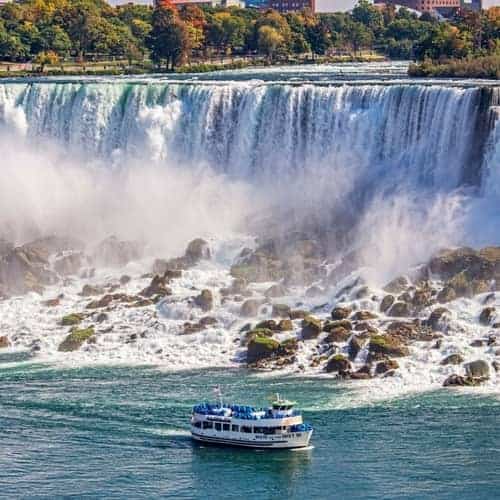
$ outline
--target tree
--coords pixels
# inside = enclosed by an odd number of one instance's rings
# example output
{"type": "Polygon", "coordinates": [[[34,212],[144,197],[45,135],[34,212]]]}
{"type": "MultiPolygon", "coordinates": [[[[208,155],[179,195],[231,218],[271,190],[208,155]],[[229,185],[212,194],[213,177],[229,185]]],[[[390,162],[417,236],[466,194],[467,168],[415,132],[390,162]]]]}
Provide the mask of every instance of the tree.
{"type": "Polygon", "coordinates": [[[40,72],[44,71],[46,65],[55,65],[59,63],[59,55],[52,51],[45,51],[37,54],[34,62],[40,66],[40,72]]]}
{"type": "Polygon", "coordinates": [[[258,35],[258,43],[259,51],[267,56],[269,60],[272,60],[275,53],[279,47],[279,46],[283,44],[284,40],[283,36],[274,28],[268,25],[264,25],[259,28],[258,35]]]}
{"type": "Polygon", "coordinates": [[[373,35],[366,27],[363,23],[354,21],[347,24],[346,29],[345,36],[346,40],[350,45],[355,55],[358,53],[361,48],[365,48],[370,47],[373,41],[373,35]]]}
{"type": "Polygon", "coordinates": [[[152,30],[148,41],[151,50],[151,54],[154,61],[160,64],[166,60],[167,70],[170,66],[172,70],[186,58],[191,48],[191,42],[188,30],[184,22],[178,16],[177,12],[172,9],[159,6],[154,10],[152,22],[152,30]]]}

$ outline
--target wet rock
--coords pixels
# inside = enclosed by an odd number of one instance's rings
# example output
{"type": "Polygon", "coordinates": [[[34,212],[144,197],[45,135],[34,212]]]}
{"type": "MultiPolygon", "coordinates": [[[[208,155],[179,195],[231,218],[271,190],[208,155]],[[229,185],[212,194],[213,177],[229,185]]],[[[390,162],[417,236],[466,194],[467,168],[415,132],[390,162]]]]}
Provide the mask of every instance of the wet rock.
{"type": "Polygon", "coordinates": [[[0,349],[9,347],[10,345],[10,344],[9,340],[7,336],[0,336],[0,349]]]}
{"type": "Polygon", "coordinates": [[[342,327],[337,327],[330,330],[328,335],[325,339],[325,342],[330,343],[339,343],[346,342],[350,336],[351,335],[350,331],[342,327]]]}
{"type": "Polygon", "coordinates": [[[458,386],[474,386],[479,384],[479,382],[470,377],[465,377],[457,374],[453,374],[448,376],[443,383],[443,387],[458,386]]]}
{"type": "Polygon", "coordinates": [[[493,292],[491,293],[490,293],[482,300],[483,305],[487,305],[495,302],[496,298],[496,294],[493,292]]]}
{"type": "Polygon", "coordinates": [[[486,340],[482,339],[474,339],[470,344],[471,347],[482,347],[486,345],[487,344],[486,340]]]}
{"type": "Polygon", "coordinates": [[[318,337],[322,330],[322,321],[312,316],[306,316],[302,321],[302,338],[306,340],[316,338],[318,337]]]}
{"type": "Polygon", "coordinates": [[[240,254],[236,261],[231,267],[230,274],[236,278],[242,278],[249,282],[279,281],[285,277],[285,273],[283,269],[283,263],[277,256],[273,248],[269,248],[262,246],[256,250],[244,249],[240,254]]]}
{"type": "Polygon", "coordinates": [[[410,316],[411,313],[409,305],[405,302],[395,302],[389,310],[388,314],[389,316],[398,317],[406,317],[410,316]]]}
{"type": "Polygon", "coordinates": [[[142,256],[143,248],[141,244],[135,241],[130,241],[120,240],[115,236],[110,236],[99,243],[93,252],[92,259],[97,265],[108,267],[122,267],[132,261],[139,260],[142,256]]]}
{"type": "Polygon", "coordinates": [[[122,275],[119,280],[120,285],[124,286],[128,284],[131,280],[132,278],[130,276],[126,275],[122,275]]]}
{"type": "Polygon", "coordinates": [[[84,319],[84,315],[76,313],[72,313],[65,316],[61,319],[61,325],[64,326],[74,326],[79,324],[84,319]]]}
{"type": "Polygon", "coordinates": [[[372,319],[376,319],[378,318],[377,314],[374,313],[370,311],[362,310],[363,311],[358,311],[353,314],[352,319],[354,321],[364,321],[372,319]]]}
{"type": "Polygon", "coordinates": [[[272,316],[275,317],[284,317],[289,318],[291,309],[288,305],[284,304],[273,304],[272,309],[272,316]]]}
{"type": "Polygon", "coordinates": [[[206,312],[206,311],[210,311],[213,307],[214,302],[214,298],[212,293],[210,289],[205,289],[201,291],[200,295],[196,296],[194,300],[196,305],[206,312]]]}
{"type": "Polygon", "coordinates": [[[387,326],[386,331],[390,336],[396,337],[403,341],[428,341],[433,340],[439,337],[439,334],[433,333],[430,328],[422,324],[418,319],[413,321],[393,321],[387,326]]]}
{"type": "Polygon", "coordinates": [[[432,290],[429,288],[423,288],[421,289],[417,289],[414,293],[411,302],[414,308],[418,311],[433,304],[435,301],[432,294],[432,290]]]}
{"type": "Polygon", "coordinates": [[[130,304],[129,305],[128,307],[145,307],[150,306],[155,304],[155,301],[151,299],[147,298],[142,298],[142,297],[130,304]]]}
{"type": "Polygon", "coordinates": [[[86,309],[94,309],[107,307],[114,302],[131,303],[138,301],[141,297],[134,296],[130,296],[126,294],[122,293],[116,294],[107,294],[102,297],[87,304],[86,309]]]}
{"type": "Polygon", "coordinates": [[[437,297],[437,301],[441,303],[446,303],[454,300],[458,297],[454,289],[450,286],[446,286],[438,293],[437,297]]]}
{"type": "Polygon", "coordinates": [[[276,321],[272,319],[267,319],[269,320],[264,320],[258,323],[255,328],[258,329],[266,329],[270,330],[274,332],[280,331],[279,325],[276,321]]]}
{"type": "Polygon", "coordinates": [[[320,296],[324,294],[326,292],[320,287],[315,285],[308,288],[305,293],[306,297],[312,298],[320,296]]]}
{"type": "Polygon", "coordinates": [[[280,284],[275,284],[268,288],[265,292],[265,296],[271,298],[280,297],[286,295],[287,295],[288,291],[286,287],[284,285],[280,284]]]}
{"type": "Polygon", "coordinates": [[[358,332],[367,332],[373,334],[377,334],[379,333],[378,329],[369,323],[367,322],[359,322],[354,326],[354,330],[358,332]]]}
{"type": "Polygon", "coordinates": [[[369,372],[361,371],[362,369],[359,370],[350,374],[350,378],[354,380],[365,380],[370,379],[372,378],[370,373],[369,372]]]}
{"type": "Polygon", "coordinates": [[[280,343],[274,339],[264,336],[257,335],[249,341],[248,345],[247,356],[247,363],[251,364],[263,359],[272,357],[272,356],[276,355],[280,347],[280,343]]]}
{"type": "Polygon", "coordinates": [[[101,323],[108,320],[109,318],[108,314],[103,312],[100,313],[99,312],[95,318],[95,320],[97,323],[101,323]]]}
{"type": "Polygon", "coordinates": [[[464,358],[459,354],[458,353],[454,353],[444,358],[440,363],[442,365],[459,365],[463,363],[464,362],[464,358]]]}
{"type": "Polygon", "coordinates": [[[475,378],[489,378],[489,367],[487,362],[483,360],[477,360],[465,364],[464,366],[467,376],[475,378]]]}
{"type": "Polygon", "coordinates": [[[91,338],[94,334],[94,327],[90,327],[85,329],[76,329],[71,332],[63,341],[58,347],[58,351],[62,352],[66,352],[78,350],[82,345],[86,341],[91,338]]]}
{"type": "Polygon", "coordinates": [[[355,335],[351,337],[351,338],[348,345],[348,351],[349,359],[353,361],[355,360],[358,354],[364,346],[365,340],[358,336],[355,335]]]}
{"type": "Polygon", "coordinates": [[[55,307],[60,305],[61,300],[63,297],[62,293],[60,296],[42,301],[42,305],[43,305],[47,307],[55,307]]]}
{"type": "Polygon", "coordinates": [[[55,260],[54,264],[54,268],[57,273],[63,276],[74,275],[78,274],[83,264],[83,254],[79,253],[71,253],[55,260]]]}
{"type": "Polygon", "coordinates": [[[202,260],[208,260],[211,258],[211,254],[208,242],[201,238],[196,238],[189,243],[186,249],[185,254],[186,259],[187,259],[194,264],[196,264],[202,260]]]}
{"type": "Polygon", "coordinates": [[[324,331],[329,332],[334,329],[340,327],[348,331],[352,331],[353,326],[350,320],[345,319],[343,320],[338,320],[332,321],[328,320],[324,322],[323,329],[324,331]]]}
{"type": "Polygon", "coordinates": [[[385,296],[384,297],[381,302],[379,308],[380,312],[384,313],[393,305],[395,301],[395,297],[390,294],[385,296]]]}
{"type": "Polygon", "coordinates": [[[168,280],[164,275],[160,276],[161,275],[155,275],[152,280],[150,284],[139,293],[141,295],[144,297],[151,297],[156,295],[162,297],[167,295],[171,295],[172,293],[171,289],[167,286],[168,280]]]}
{"type": "Polygon", "coordinates": [[[341,320],[345,319],[349,317],[352,311],[352,309],[348,307],[336,307],[331,311],[331,316],[333,320],[341,320]]]}
{"type": "Polygon", "coordinates": [[[496,308],[491,306],[483,309],[480,314],[479,319],[480,324],[485,326],[489,326],[493,321],[496,315],[496,308]]]}
{"type": "Polygon", "coordinates": [[[437,307],[432,311],[427,320],[426,323],[433,331],[437,331],[441,329],[440,326],[443,320],[446,316],[450,314],[450,312],[447,308],[443,307],[437,307]]]}
{"type": "Polygon", "coordinates": [[[492,363],[493,368],[495,371],[496,372],[500,372],[500,362],[496,360],[495,359],[492,363]]]}
{"type": "Polygon", "coordinates": [[[399,365],[397,361],[393,359],[389,359],[378,362],[375,368],[375,373],[379,375],[383,374],[390,371],[395,370],[399,368],[399,365]]]}
{"type": "Polygon", "coordinates": [[[258,315],[259,309],[262,303],[260,300],[252,299],[246,299],[241,306],[240,311],[240,315],[246,317],[253,317],[258,315]]]}
{"type": "Polygon", "coordinates": [[[291,320],[303,319],[309,314],[308,311],[302,310],[291,310],[289,314],[291,320]]]}
{"type": "Polygon", "coordinates": [[[292,331],[293,329],[293,324],[291,320],[289,319],[282,319],[278,324],[278,329],[281,331],[292,331]]]}
{"type": "Polygon", "coordinates": [[[82,289],[80,293],[81,296],[86,297],[95,296],[100,295],[104,293],[104,288],[87,284],[85,284],[82,289]]]}
{"type": "Polygon", "coordinates": [[[393,336],[387,335],[376,335],[371,337],[368,348],[370,355],[370,359],[376,360],[383,356],[396,357],[403,357],[409,355],[409,351],[407,347],[401,343],[399,339],[393,336]]]}
{"type": "Polygon", "coordinates": [[[404,276],[399,276],[394,279],[385,286],[384,289],[387,293],[392,294],[399,294],[406,290],[410,285],[409,280],[404,276]]]}
{"type": "Polygon", "coordinates": [[[347,372],[351,370],[351,364],[347,358],[341,354],[336,354],[329,358],[325,367],[326,372],[330,373],[335,372],[342,373],[347,372]]]}

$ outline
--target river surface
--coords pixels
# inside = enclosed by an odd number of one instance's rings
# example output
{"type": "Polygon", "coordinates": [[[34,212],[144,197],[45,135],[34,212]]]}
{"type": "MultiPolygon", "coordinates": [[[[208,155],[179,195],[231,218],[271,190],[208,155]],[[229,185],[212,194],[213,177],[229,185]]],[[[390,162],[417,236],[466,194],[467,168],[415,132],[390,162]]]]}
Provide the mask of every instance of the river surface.
{"type": "Polygon", "coordinates": [[[267,378],[242,371],[212,370],[171,373],[147,367],[99,367],[66,369],[26,363],[12,366],[4,355],[0,372],[0,496],[6,498],[156,498],[228,499],[253,497],[260,498],[450,498],[491,499],[497,497],[500,480],[500,459],[499,400],[492,397],[454,393],[444,390],[371,404],[359,401],[351,390],[326,379],[267,378]],[[314,424],[313,448],[308,450],[267,452],[200,446],[190,441],[188,427],[191,405],[209,397],[214,382],[221,383],[228,398],[245,403],[264,403],[267,393],[279,392],[300,402],[306,420],[314,424]]]}

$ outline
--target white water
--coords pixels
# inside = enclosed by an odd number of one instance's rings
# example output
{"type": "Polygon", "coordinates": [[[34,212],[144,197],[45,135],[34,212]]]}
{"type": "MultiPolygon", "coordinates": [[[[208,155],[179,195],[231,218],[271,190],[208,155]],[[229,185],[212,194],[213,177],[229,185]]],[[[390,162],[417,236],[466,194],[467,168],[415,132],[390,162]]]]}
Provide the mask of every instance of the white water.
{"type": "MultiPolygon", "coordinates": [[[[197,293],[191,287],[217,289],[230,283],[228,264],[233,253],[247,241],[233,238],[247,215],[279,207],[284,214],[293,209],[296,220],[318,217],[326,227],[354,227],[349,242],[365,249],[365,263],[372,268],[367,274],[376,285],[429,256],[435,249],[452,244],[494,244],[500,241],[498,204],[500,200],[500,124],[486,137],[484,158],[472,161],[480,90],[442,85],[382,84],[322,86],[312,82],[300,85],[263,83],[258,81],[185,83],[156,81],[133,84],[121,81],[80,83],[10,83],[0,85],[0,143],[4,155],[0,171],[0,232],[19,242],[53,231],[71,233],[91,243],[110,233],[147,242],[152,257],[178,254],[187,240],[196,236],[213,237],[212,245],[222,245],[215,262],[190,271],[174,286],[176,295],[187,298],[197,293]]],[[[115,330],[99,337],[98,343],[70,356],[55,350],[67,332],[56,325],[60,316],[84,307],[86,301],[77,295],[82,285],[80,279],[64,288],[65,299],[54,309],[43,308],[37,295],[0,302],[0,330],[15,339],[15,348],[28,348],[36,338],[41,345],[40,359],[68,363],[155,363],[167,369],[234,364],[243,350],[235,340],[244,321],[239,318],[237,304],[222,305],[216,294],[218,326],[198,334],[179,337],[181,323],[203,316],[185,303],[142,309],[119,308],[109,319],[115,330]],[[147,331],[147,336],[126,344],[127,335],[147,331]]],[[[469,347],[469,342],[484,332],[476,323],[480,299],[451,304],[458,330],[442,350],[414,349],[395,379],[379,381],[380,392],[438,387],[450,368],[438,366],[438,360],[454,349],[463,351],[468,361],[480,352],[469,347]]],[[[148,283],[138,278],[150,261],[117,271],[101,270],[94,281],[99,285],[129,271],[135,278],[124,291],[135,293],[148,283]]],[[[299,288],[284,300],[293,305],[300,301],[311,307],[326,302],[333,306],[334,290],[313,301],[305,299],[299,288]]],[[[298,358],[305,363],[315,347],[306,341],[298,358]]],[[[59,294],[60,286],[47,290],[44,299],[59,294]]]]}

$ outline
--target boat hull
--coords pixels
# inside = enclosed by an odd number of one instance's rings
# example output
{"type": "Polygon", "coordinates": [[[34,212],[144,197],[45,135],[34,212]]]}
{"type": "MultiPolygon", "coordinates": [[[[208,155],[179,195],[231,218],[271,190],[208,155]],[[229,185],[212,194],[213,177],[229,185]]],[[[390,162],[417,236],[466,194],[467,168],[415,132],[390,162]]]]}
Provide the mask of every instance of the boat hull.
{"type": "Polygon", "coordinates": [[[283,439],[276,437],[269,439],[258,439],[246,440],[239,438],[235,438],[228,436],[218,436],[199,433],[192,430],[191,435],[195,441],[210,444],[222,446],[229,446],[246,448],[267,449],[291,449],[304,448],[308,446],[312,433],[312,431],[303,432],[298,436],[283,439]]]}

